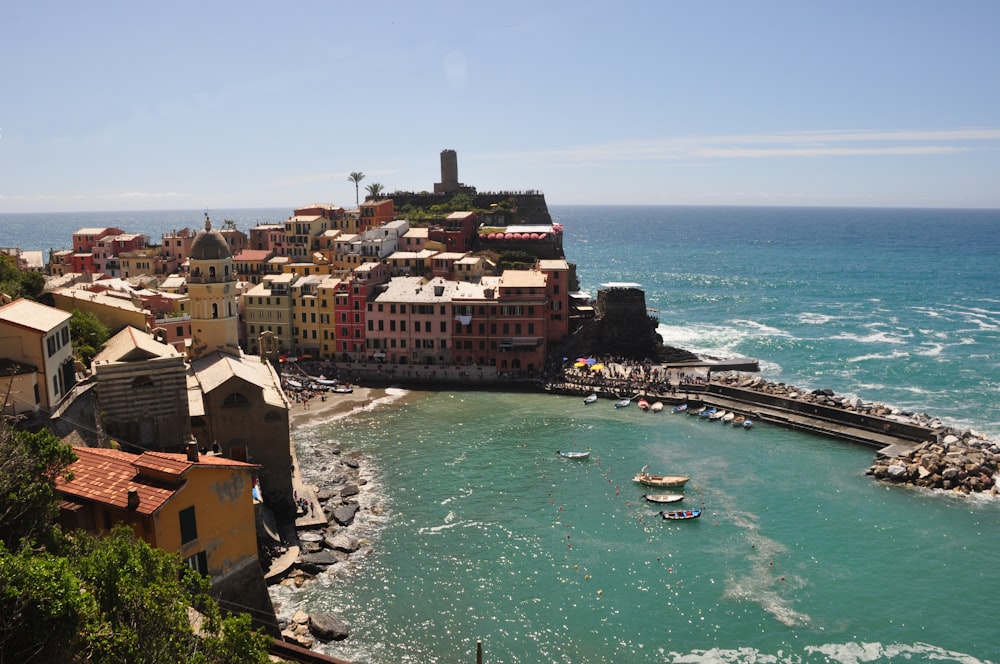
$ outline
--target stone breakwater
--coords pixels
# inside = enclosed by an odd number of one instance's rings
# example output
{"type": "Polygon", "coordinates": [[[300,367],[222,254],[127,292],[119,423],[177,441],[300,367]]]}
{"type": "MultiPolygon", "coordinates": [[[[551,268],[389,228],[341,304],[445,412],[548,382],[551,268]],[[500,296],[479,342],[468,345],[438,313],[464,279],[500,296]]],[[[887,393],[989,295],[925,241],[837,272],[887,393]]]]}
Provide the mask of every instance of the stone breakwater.
{"type": "Polygon", "coordinates": [[[966,494],[987,492],[995,496],[1000,494],[1000,489],[997,485],[997,474],[1000,463],[1000,444],[973,430],[960,430],[947,426],[939,419],[925,413],[908,412],[882,403],[865,401],[857,397],[836,396],[832,390],[804,390],[780,383],[771,383],[758,377],[720,376],[718,381],[780,397],[861,414],[867,417],[926,429],[928,439],[904,451],[877,459],[866,473],[880,480],[966,494]]]}
{"type": "MultiPolygon", "coordinates": [[[[323,512],[325,523],[312,527],[298,528],[297,535],[300,553],[293,567],[280,583],[300,587],[324,573],[328,573],[336,566],[346,564],[353,558],[368,555],[371,551],[371,543],[366,538],[357,536],[357,531],[372,517],[380,517],[383,512],[381,506],[371,503],[365,489],[368,482],[361,472],[361,457],[353,454],[342,454],[340,450],[333,450],[329,463],[318,469],[327,480],[324,486],[314,487],[316,499],[323,512]]],[[[280,621],[283,639],[310,649],[316,639],[324,642],[344,640],[349,637],[349,627],[340,617],[333,614],[308,614],[298,609],[290,619],[280,621]]]]}
{"type": "MultiPolygon", "coordinates": [[[[881,480],[955,492],[1000,494],[997,475],[1000,444],[977,432],[957,429],[926,413],[917,413],[854,396],[837,395],[830,389],[805,389],[736,371],[714,373],[709,377],[691,370],[665,366],[654,372],[636,372],[632,367],[613,365],[614,374],[628,381],[632,393],[671,402],[701,402],[779,426],[794,428],[878,448],[879,457],[867,473],[881,480]]],[[[565,370],[548,389],[554,393],[583,395],[596,391],[593,379],[581,380],[577,373],[565,370]]]]}
{"type": "Polygon", "coordinates": [[[929,441],[906,453],[889,458],[880,459],[868,470],[868,474],[880,480],[933,489],[940,489],[964,494],[986,492],[994,496],[1000,494],[996,480],[1000,458],[1000,445],[967,432],[959,435],[951,432],[944,435],[940,441],[929,441]]]}
{"type": "Polygon", "coordinates": [[[900,409],[883,403],[866,401],[858,397],[849,397],[838,395],[833,391],[828,389],[805,390],[782,382],[770,382],[758,376],[748,377],[737,375],[723,375],[712,378],[714,383],[736,386],[775,396],[852,412],[872,417],[934,429],[943,427],[941,420],[925,413],[916,413],[900,409]]]}

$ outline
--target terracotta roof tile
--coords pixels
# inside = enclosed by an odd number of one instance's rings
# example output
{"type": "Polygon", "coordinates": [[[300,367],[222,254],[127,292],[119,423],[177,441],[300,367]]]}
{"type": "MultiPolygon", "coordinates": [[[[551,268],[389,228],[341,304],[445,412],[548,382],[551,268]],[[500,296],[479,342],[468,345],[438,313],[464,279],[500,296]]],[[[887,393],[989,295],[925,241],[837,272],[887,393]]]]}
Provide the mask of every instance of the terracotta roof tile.
{"type": "Polygon", "coordinates": [[[190,462],[184,454],[149,452],[137,455],[113,449],[78,447],[75,451],[79,459],[68,468],[73,474],[73,480],[57,479],[57,489],[65,498],[90,501],[124,509],[128,507],[128,489],[136,489],[139,497],[139,505],[135,512],[149,515],[154,513],[184,486],[183,476],[193,467],[204,466],[252,469],[258,466],[221,457],[201,456],[198,462],[190,462]],[[158,474],[173,475],[179,480],[176,484],[158,481],[152,477],[141,475],[139,471],[145,467],[158,474]]]}

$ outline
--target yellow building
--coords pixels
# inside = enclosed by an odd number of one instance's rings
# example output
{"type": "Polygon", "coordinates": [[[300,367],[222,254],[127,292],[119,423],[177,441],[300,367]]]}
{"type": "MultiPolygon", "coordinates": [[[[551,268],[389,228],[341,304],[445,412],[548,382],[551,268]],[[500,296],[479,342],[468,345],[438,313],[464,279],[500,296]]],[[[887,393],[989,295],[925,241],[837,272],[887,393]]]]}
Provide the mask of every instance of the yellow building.
{"type": "Polygon", "coordinates": [[[259,351],[259,338],[265,331],[273,334],[277,342],[279,352],[286,353],[291,352],[293,347],[291,285],[299,277],[292,273],[265,276],[261,282],[244,293],[243,304],[248,352],[256,355],[259,351]]]}
{"type": "Polygon", "coordinates": [[[186,454],[147,452],[138,455],[112,449],[75,447],[78,459],[69,468],[73,479],[57,478],[57,490],[61,496],[61,523],[68,529],[82,529],[93,534],[106,533],[119,522],[129,526],[138,538],[159,549],[178,553],[193,568],[211,578],[213,594],[221,600],[273,614],[258,558],[255,519],[255,474],[257,466],[219,456],[200,454],[192,445],[186,454]]]}

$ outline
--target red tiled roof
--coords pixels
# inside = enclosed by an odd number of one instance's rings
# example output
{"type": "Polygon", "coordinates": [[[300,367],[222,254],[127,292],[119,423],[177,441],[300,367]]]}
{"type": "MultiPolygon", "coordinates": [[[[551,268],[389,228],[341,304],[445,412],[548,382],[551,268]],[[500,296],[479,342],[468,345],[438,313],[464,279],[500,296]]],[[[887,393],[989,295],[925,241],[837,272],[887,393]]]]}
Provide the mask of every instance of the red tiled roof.
{"type": "Polygon", "coordinates": [[[149,515],[154,513],[174,495],[184,484],[183,477],[192,467],[199,466],[242,468],[252,469],[258,466],[221,457],[201,456],[198,462],[189,461],[185,454],[148,452],[138,455],[112,449],[75,447],[78,460],[68,468],[73,474],[73,480],[57,479],[57,489],[64,497],[92,501],[123,509],[128,508],[128,490],[136,489],[139,499],[137,513],[149,515]],[[160,474],[176,475],[178,484],[167,484],[139,474],[143,467],[160,474]]]}

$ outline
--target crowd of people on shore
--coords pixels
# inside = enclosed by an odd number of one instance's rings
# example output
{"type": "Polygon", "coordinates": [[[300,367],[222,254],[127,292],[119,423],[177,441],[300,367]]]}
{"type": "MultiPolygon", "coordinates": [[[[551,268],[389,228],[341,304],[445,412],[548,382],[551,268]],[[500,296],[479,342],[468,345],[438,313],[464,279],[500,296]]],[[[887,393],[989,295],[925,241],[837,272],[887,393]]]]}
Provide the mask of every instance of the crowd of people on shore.
{"type": "Polygon", "coordinates": [[[669,367],[649,360],[639,361],[616,357],[593,357],[564,360],[560,367],[547,376],[546,385],[549,390],[582,392],[587,391],[606,393],[621,397],[640,395],[664,397],[682,392],[689,387],[706,384],[709,376],[707,369],[696,367],[669,367]]]}

